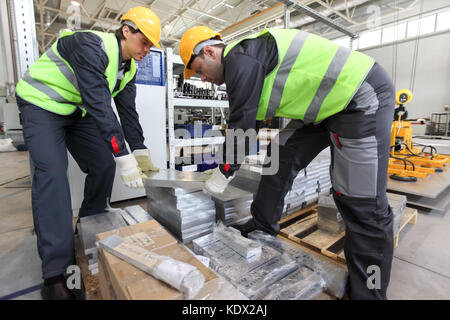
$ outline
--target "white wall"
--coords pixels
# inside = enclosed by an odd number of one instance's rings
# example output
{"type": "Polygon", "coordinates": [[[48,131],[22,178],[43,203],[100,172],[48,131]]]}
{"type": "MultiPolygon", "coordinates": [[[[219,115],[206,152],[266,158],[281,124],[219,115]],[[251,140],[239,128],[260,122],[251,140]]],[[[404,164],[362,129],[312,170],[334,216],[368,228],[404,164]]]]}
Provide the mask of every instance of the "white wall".
{"type": "MultiPolygon", "coordinates": [[[[0,30],[0,63],[5,63],[6,59],[5,54],[5,46],[3,36],[3,32],[4,31],[0,30]]],[[[4,64],[0,66],[0,87],[4,87],[6,86],[7,76],[7,71],[4,64]]],[[[0,27],[1,29],[1,25],[0,27]]]]}
{"type": "MultiPolygon", "coordinates": [[[[450,105],[450,32],[420,38],[419,43],[415,81],[412,102],[406,105],[409,114],[409,118],[415,118],[430,117],[432,112],[444,112],[443,105],[450,105]]],[[[397,44],[396,90],[405,89],[409,89],[413,62],[415,43],[415,39],[397,44]]],[[[376,59],[378,63],[384,67],[389,74],[393,75],[394,49],[394,45],[390,44],[367,49],[363,49],[360,51],[376,59]]]]}

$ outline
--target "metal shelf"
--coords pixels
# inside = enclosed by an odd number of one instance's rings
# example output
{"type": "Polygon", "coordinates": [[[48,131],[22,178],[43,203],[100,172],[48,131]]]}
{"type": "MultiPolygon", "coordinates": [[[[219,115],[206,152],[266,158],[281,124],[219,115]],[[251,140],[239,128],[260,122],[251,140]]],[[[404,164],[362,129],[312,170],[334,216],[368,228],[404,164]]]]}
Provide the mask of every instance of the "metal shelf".
{"type": "Polygon", "coordinates": [[[174,111],[175,107],[187,107],[208,108],[212,108],[213,112],[212,114],[214,117],[214,108],[228,108],[229,106],[228,101],[224,100],[199,99],[191,98],[178,98],[173,96],[173,69],[174,65],[182,64],[180,57],[176,55],[174,55],[171,48],[167,48],[166,53],[166,58],[167,64],[166,68],[167,72],[167,104],[168,126],[169,148],[169,162],[171,170],[175,168],[175,148],[180,147],[211,145],[221,144],[225,141],[225,137],[208,137],[188,139],[175,139],[174,120],[174,111]]]}
{"type": "Polygon", "coordinates": [[[216,144],[221,144],[225,141],[225,137],[202,137],[204,138],[183,139],[174,139],[173,142],[173,147],[181,147],[194,146],[198,146],[216,144]]]}
{"type": "Polygon", "coordinates": [[[227,108],[229,107],[228,101],[224,100],[199,99],[187,98],[173,98],[173,106],[186,107],[206,107],[210,108],[214,107],[227,108]]]}

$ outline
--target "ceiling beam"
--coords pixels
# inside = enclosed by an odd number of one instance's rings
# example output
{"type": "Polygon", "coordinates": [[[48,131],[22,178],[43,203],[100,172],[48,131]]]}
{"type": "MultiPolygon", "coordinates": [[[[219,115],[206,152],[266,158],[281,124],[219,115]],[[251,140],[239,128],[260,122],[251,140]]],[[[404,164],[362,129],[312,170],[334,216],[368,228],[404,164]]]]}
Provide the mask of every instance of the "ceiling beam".
{"type": "MultiPolygon", "coordinates": [[[[321,0],[315,0],[315,2],[326,8],[345,20],[353,25],[357,23],[354,21],[348,16],[344,14],[343,14],[338,10],[337,10],[334,8],[329,4],[321,0]]],[[[346,7],[346,11],[348,15],[349,13],[347,3],[347,1],[345,1],[346,7]]]]}
{"type": "Polygon", "coordinates": [[[312,9],[308,6],[295,0],[282,0],[283,3],[288,6],[293,6],[296,10],[305,14],[313,18],[318,21],[323,23],[353,38],[357,38],[358,36],[357,34],[344,26],[336,22],[316,11],[312,9]]]}

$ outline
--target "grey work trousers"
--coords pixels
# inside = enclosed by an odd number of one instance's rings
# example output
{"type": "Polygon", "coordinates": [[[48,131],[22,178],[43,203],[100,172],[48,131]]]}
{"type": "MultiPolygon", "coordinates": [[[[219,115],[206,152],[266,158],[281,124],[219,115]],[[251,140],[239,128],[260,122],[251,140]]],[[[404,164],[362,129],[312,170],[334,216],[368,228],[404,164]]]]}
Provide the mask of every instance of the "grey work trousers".
{"type": "MultiPolygon", "coordinates": [[[[70,190],[67,175],[68,160],[67,149],[71,153],[81,170],[87,174],[84,189],[84,198],[79,213],[80,217],[87,216],[104,212],[112,191],[115,172],[115,164],[112,154],[101,137],[93,118],[88,115],[82,119],[79,108],[74,114],[67,116],[61,116],[29,103],[17,96],[22,119],[24,136],[35,170],[32,179],[32,206],[34,226],[37,237],[37,247],[42,263],[42,273],[44,279],[64,274],[68,266],[73,265],[74,249],[74,231],[72,225],[72,212],[70,190]]],[[[72,190],[77,192],[82,190],[72,190]]]]}
{"type": "Polygon", "coordinates": [[[332,159],[330,169],[334,200],[346,224],[345,253],[349,274],[348,294],[351,299],[386,299],[386,292],[389,281],[393,254],[393,215],[386,196],[390,133],[393,118],[395,93],[391,79],[381,66],[375,64],[348,106],[341,112],[334,115],[317,125],[303,125],[300,121],[292,120],[279,135],[279,171],[273,175],[263,175],[251,209],[253,217],[258,228],[275,235],[279,232],[279,221],[281,216],[285,197],[299,171],[304,168],[325,148],[330,146],[332,159]],[[370,289],[367,283],[374,266],[380,270],[381,276],[380,286],[370,289]]]}

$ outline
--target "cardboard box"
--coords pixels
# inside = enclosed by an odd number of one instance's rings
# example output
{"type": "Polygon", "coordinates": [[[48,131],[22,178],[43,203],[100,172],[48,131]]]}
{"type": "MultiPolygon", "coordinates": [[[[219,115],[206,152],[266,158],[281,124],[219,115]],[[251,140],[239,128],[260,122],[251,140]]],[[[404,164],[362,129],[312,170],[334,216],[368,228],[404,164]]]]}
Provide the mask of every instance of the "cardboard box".
{"type": "MultiPolygon", "coordinates": [[[[174,288],[142,271],[128,263],[99,248],[98,252],[100,289],[104,299],[139,300],[161,300],[184,299],[184,295],[174,288]]],[[[217,275],[195,258],[193,254],[182,245],[177,242],[158,222],[154,220],[148,221],[108,232],[97,234],[97,239],[101,240],[115,233],[123,238],[141,233],[145,233],[148,237],[145,248],[154,252],[160,255],[165,255],[197,267],[200,272],[205,276],[205,284],[194,299],[204,299],[209,297],[219,290],[222,281],[218,279],[217,275]]]]}

